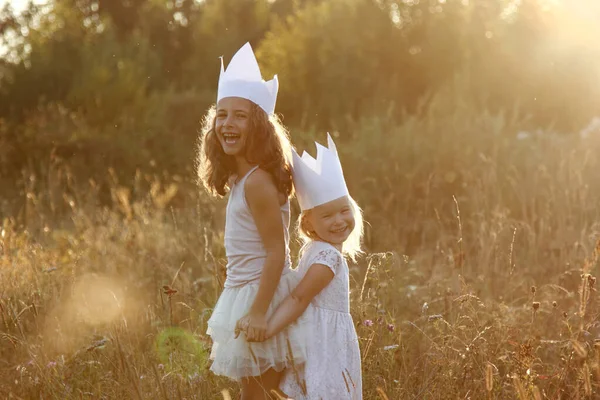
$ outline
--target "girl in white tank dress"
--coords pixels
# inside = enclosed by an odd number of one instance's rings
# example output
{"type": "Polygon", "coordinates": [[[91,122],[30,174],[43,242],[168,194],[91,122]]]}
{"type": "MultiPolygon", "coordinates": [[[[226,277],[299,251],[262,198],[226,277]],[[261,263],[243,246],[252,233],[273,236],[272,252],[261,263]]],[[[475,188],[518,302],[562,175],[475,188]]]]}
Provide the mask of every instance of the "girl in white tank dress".
{"type": "Polygon", "coordinates": [[[293,174],[296,191],[302,211],[299,221],[299,232],[305,243],[297,270],[302,279],[298,285],[279,307],[269,321],[267,336],[275,335],[304,313],[310,327],[310,332],[307,337],[307,353],[305,366],[287,370],[281,385],[282,392],[293,399],[332,400],[350,399],[355,400],[362,399],[361,359],[358,338],[350,312],[349,295],[349,270],[344,254],[353,258],[359,253],[363,227],[360,209],[348,193],[334,143],[328,135],[328,149],[317,144],[318,152],[316,160],[305,153],[302,158],[293,155],[293,174]]]}
{"type": "Polygon", "coordinates": [[[209,320],[207,334],[211,336],[213,343],[211,354],[213,372],[241,382],[243,399],[262,399],[273,389],[277,389],[284,370],[293,366],[293,362],[300,364],[305,359],[304,342],[297,324],[264,341],[268,318],[297,282],[290,268],[289,244],[289,198],[292,186],[289,158],[291,146],[286,131],[273,114],[277,89],[277,81],[263,81],[250,45],[246,44],[234,56],[225,72],[222,68],[217,106],[211,108],[205,118],[199,158],[199,176],[209,192],[223,196],[229,190],[224,238],[227,261],[227,276],[223,291],[216,304],[209,320]],[[237,322],[247,328],[242,336],[235,332],[237,322]]]}

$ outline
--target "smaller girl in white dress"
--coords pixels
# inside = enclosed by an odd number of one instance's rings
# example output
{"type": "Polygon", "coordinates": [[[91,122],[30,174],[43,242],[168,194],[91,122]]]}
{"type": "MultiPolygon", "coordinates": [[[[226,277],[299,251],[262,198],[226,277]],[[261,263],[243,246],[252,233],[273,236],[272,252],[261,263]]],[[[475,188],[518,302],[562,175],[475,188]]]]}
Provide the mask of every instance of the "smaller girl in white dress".
{"type": "Polygon", "coordinates": [[[304,313],[310,327],[306,345],[306,365],[297,369],[288,369],[280,386],[281,390],[289,397],[295,399],[362,400],[361,360],[358,338],[350,312],[349,297],[349,270],[344,254],[353,258],[361,251],[360,246],[363,229],[361,210],[348,193],[334,142],[328,134],[328,148],[319,145],[316,160],[306,153],[301,158],[294,152],[293,159],[293,175],[295,188],[302,212],[299,219],[298,230],[305,243],[297,269],[301,282],[279,306],[268,321],[267,336],[275,335],[304,313]]]}

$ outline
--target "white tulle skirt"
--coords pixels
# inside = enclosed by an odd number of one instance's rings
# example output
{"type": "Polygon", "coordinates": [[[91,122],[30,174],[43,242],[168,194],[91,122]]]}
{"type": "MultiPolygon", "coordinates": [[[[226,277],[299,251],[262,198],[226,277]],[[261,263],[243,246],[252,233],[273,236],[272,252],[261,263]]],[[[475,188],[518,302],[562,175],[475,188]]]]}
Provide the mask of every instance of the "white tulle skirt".
{"type": "MultiPolygon", "coordinates": [[[[277,371],[281,371],[287,368],[295,368],[303,364],[306,358],[307,319],[303,316],[277,335],[263,342],[247,342],[243,333],[235,340],[234,333],[236,322],[247,313],[255,298],[259,287],[259,280],[242,286],[231,288],[225,288],[220,296],[209,320],[207,334],[211,336],[213,343],[210,357],[212,361],[211,371],[218,375],[222,375],[238,381],[242,378],[261,375],[271,368],[277,371]]],[[[290,271],[281,277],[267,314],[268,319],[277,307],[290,293],[298,283],[298,278],[295,271],[290,271]]]]}

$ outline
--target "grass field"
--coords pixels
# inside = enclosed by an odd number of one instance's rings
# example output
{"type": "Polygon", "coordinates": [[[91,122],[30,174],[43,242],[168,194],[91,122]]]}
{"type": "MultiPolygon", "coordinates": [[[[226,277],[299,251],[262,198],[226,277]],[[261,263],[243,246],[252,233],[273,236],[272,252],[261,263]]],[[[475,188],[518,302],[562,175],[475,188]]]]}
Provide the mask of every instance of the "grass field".
{"type": "MultiPolygon", "coordinates": [[[[353,132],[339,133],[338,146],[352,194],[363,208],[368,225],[365,240],[367,254],[351,267],[351,308],[360,338],[363,365],[364,399],[593,399],[600,383],[600,314],[596,283],[600,254],[600,129],[592,128],[584,134],[521,130],[527,121],[516,113],[492,113],[433,98],[428,108],[398,124],[384,117],[356,122],[353,132]]],[[[196,186],[193,172],[178,177],[151,168],[125,180],[111,169],[83,181],[78,164],[54,160],[35,174],[24,170],[19,198],[3,200],[0,255],[0,397],[10,399],[147,399],[219,399],[237,396],[236,386],[208,372],[209,338],[205,335],[206,323],[224,280],[223,215],[225,200],[210,199],[196,186]]],[[[292,131],[300,148],[321,133],[292,131]]]]}

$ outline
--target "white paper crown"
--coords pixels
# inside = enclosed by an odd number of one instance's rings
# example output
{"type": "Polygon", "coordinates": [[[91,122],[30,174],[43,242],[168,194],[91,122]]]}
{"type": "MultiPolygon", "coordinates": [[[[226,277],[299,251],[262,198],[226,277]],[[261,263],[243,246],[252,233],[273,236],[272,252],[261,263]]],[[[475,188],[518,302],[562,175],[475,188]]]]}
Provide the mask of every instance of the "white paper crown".
{"type": "Polygon", "coordinates": [[[248,42],[236,52],[225,71],[222,56],[221,58],[221,71],[219,79],[218,89],[217,102],[226,97],[238,97],[247,99],[253,102],[259,106],[269,115],[274,113],[278,90],[278,79],[276,74],[271,81],[265,82],[262,78],[260,69],[250,44],[248,42]]]}
{"type": "Polygon", "coordinates": [[[317,151],[317,155],[316,159],[304,152],[301,158],[294,150],[292,157],[292,171],[295,189],[301,210],[304,211],[347,195],[349,194],[346,185],[341,164],[337,152],[335,144],[328,132],[327,136],[328,144],[328,148],[316,143],[317,151]]]}

